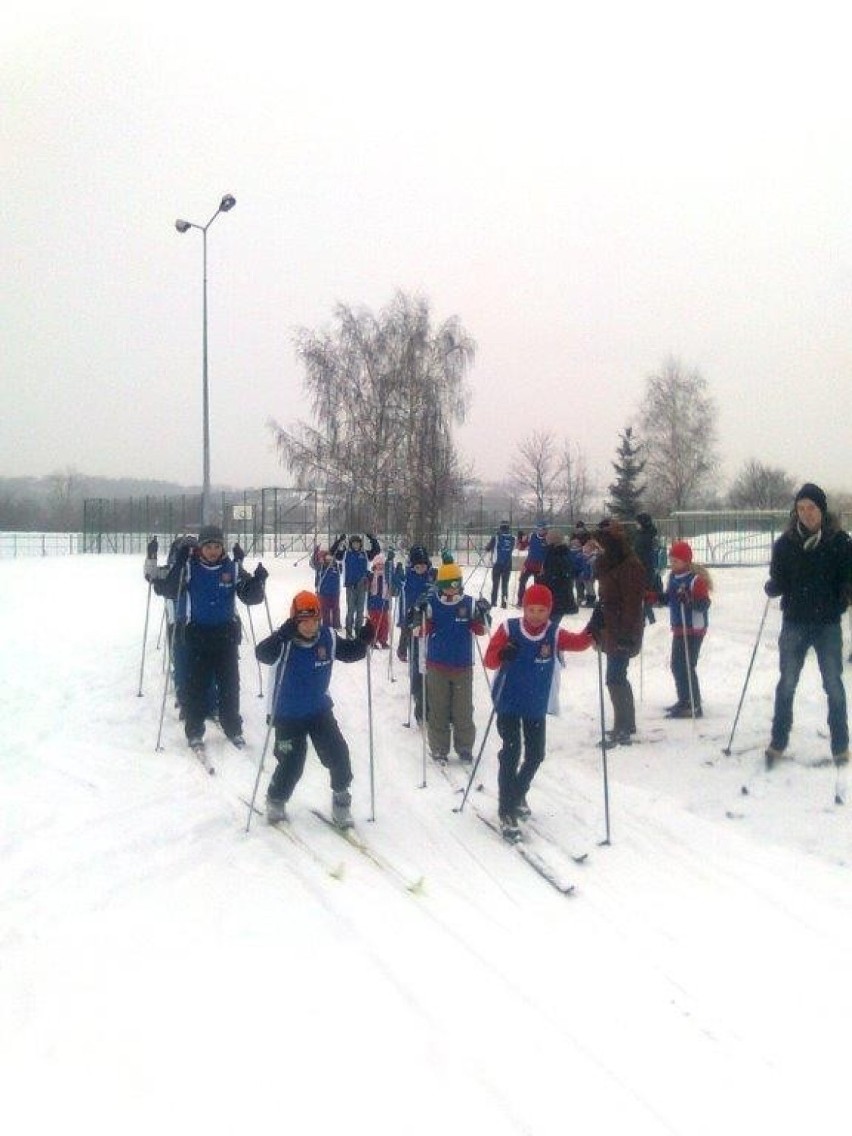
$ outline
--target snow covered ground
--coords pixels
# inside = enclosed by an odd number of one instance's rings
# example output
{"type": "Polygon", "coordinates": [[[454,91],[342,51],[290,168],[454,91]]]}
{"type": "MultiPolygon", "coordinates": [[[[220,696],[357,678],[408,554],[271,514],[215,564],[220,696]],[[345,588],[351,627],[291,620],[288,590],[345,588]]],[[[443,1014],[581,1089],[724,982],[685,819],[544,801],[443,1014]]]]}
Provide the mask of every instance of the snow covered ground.
{"type": "MultiPolygon", "coordinates": [[[[397,869],[383,872],[311,815],[329,802],[328,778],[313,754],[293,802],[293,824],[313,856],[256,819],[246,835],[246,811],[266,730],[251,647],[242,649],[243,707],[249,749],[239,753],[209,730],[218,775],[210,778],[189,754],[169,699],[162,752],[155,751],[163,685],[158,600],[152,603],[143,697],[137,697],[147,588],[140,557],[75,557],[0,562],[0,609],[5,638],[0,687],[0,914],[0,1115],[6,1132],[239,1133],[264,1128],[331,1134],[343,1124],[363,1134],[684,1134],[837,1131],[847,1128],[852,917],[852,805],[836,807],[819,675],[810,658],[797,697],[791,759],[767,776],[761,768],[777,668],[778,603],[772,603],[730,758],[726,746],[764,606],[762,569],[718,571],[710,632],[699,666],[707,715],[700,723],[663,721],[661,708],[673,700],[666,614],[648,630],[643,660],[631,664],[644,743],[609,754],[612,845],[605,847],[595,654],[569,655],[562,683],[563,715],[550,721],[548,754],[529,801],[559,848],[590,850],[582,866],[547,846],[577,890],[563,898],[478,820],[474,810],[493,812],[497,745],[490,737],[467,809],[458,815],[453,785],[431,767],[424,787],[420,732],[409,728],[406,676],[377,652],[371,665],[377,819],[370,821],[367,664],[335,667],[332,690],[355,765],[354,812],[363,837],[397,869]],[[424,877],[419,894],[404,887],[424,877]]],[[[268,590],[274,619],[284,619],[293,591],[312,583],[307,567],[273,561],[268,590]]],[[[481,729],[489,717],[484,673],[477,671],[477,719],[481,729]]],[[[266,611],[253,609],[255,632],[267,633],[266,611]]]]}

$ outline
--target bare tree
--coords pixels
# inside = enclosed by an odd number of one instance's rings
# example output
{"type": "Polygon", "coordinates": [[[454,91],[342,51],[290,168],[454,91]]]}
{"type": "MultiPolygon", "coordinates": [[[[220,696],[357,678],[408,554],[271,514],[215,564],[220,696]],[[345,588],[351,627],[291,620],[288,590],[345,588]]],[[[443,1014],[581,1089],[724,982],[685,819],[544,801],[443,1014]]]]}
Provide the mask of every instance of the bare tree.
{"type": "Polygon", "coordinates": [[[717,427],[717,410],[708,393],[706,379],[696,370],[687,371],[676,358],[670,357],[664,363],[659,373],[648,377],[641,418],[641,435],[646,446],[646,474],[648,482],[648,494],[657,510],[670,511],[687,507],[698,498],[705,483],[718,464],[716,447],[717,427]]]}
{"type": "Polygon", "coordinates": [[[735,478],[728,496],[729,504],[737,508],[772,509],[788,508],[795,492],[796,484],[794,478],[778,468],[769,467],[754,459],[750,459],[744,465],[735,478]]]}
{"type": "Polygon", "coordinates": [[[590,478],[586,456],[579,446],[566,440],[561,455],[559,481],[560,507],[558,511],[573,523],[587,515],[595,488],[590,478]]]}
{"type": "Polygon", "coordinates": [[[419,540],[434,541],[445,512],[461,494],[463,476],[452,435],[453,425],[464,420],[469,398],[465,378],[475,355],[475,344],[455,316],[433,329],[427,300],[398,293],[389,306],[378,314],[338,304],[332,331],[318,332],[302,329],[296,339],[297,353],[305,368],[305,383],[315,423],[300,422],[287,428],[271,423],[282,459],[302,487],[323,486],[330,498],[347,503],[349,515],[369,526],[403,532],[419,540]]]}
{"type": "Polygon", "coordinates": [[[535,431],[517,445],[517,455],[510,466],[509,474],[514,489],[524,506],[541,516],[545,516],[551,507],[555,496],[559,495],[559,483],[562,470],[555,438],[552,433],[535,431]]]}

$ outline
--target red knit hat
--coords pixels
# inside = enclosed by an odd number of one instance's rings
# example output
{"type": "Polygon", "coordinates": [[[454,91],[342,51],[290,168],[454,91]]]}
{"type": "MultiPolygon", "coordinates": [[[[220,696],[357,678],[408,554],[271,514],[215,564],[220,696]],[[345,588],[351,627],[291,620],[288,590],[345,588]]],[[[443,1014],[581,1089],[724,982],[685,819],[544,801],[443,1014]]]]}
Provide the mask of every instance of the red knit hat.
{"type": "Polygon", "coordinates": [[[691,546],[685,541],[676,541],[671,545],[670,554],[671,557],[688,564],[692,563],[693,555],[691,546]]]}
{"type": "Polygon", "coordinates": [[[294,598],[291,605],[291,617],[297,620],[305,618],[318,618],[321,614],[319,599],[314,593],[307,591],[300,591],[294,598]]]}
{"type": "Polygon", "coordinates": [[[525,590],[523,600],[523,606],[541,606],[545,607],[550,611],[553,606],[553,597],[549,588],[541,584],[535,584],[525,590]]]}

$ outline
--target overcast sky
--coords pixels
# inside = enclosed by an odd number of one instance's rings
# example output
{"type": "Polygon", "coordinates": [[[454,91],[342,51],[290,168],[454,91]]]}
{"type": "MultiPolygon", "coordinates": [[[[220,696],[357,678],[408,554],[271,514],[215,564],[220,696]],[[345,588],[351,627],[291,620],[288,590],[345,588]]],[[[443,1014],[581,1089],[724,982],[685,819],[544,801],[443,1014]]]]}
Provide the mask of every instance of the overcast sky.
{"type": "Polygon", "coordinates": [[[209,230],[209,331],[213,482],[237,485],[287,484],[265,423],[308,417],[293,330],[329,326],[336,302],[381,309],[398,289],[428,296],[436,322],[456,314],[478,344],[470,418],[457,436],[463,453],[487,480],[505,473],[515,444],[537,429],[577,442],[605,486],[621,428],[636,421],[646,378],[670,354],[703,373],[717,402],[725,483],[751,457],[831,488],[852,488],[847,452],[852,424],[852,101],[844,4],[811,3],[502,2],[213,4],[33,3],[7,8],[2,39],[2,412],[0,476],[42,475],[71,466],[84,473],[201,481],[201,233],[177,234],[176,217],[205,224],[226,192],[238,200],[209,230]]]}

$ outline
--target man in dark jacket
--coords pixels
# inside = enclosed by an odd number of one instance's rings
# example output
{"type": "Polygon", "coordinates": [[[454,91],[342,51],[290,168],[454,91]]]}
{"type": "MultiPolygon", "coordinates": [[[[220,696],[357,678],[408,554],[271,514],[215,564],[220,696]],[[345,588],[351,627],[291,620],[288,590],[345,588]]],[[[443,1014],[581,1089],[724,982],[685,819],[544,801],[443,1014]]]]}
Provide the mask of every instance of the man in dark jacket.
{"type": "Polygon", "coordinates": [[[846,699],[842,676],[842,641],[841,618],[847,606],[852,578],[852,542],[828,511],[826,493],[814,483],[805,483],[796,495],[789,526],[773,545],[769,579],[765,585],[766,595],[780,598],[783,619],[779,642],[780,678],[776,688],[770,745],[765,750],[766,766],[771,769],[787,748],[793,720],[793,700],[808,648],[814,647],[828,701],[828,722],[833,760],[840,767],[849,761],[849,736],[846,699]]]}

